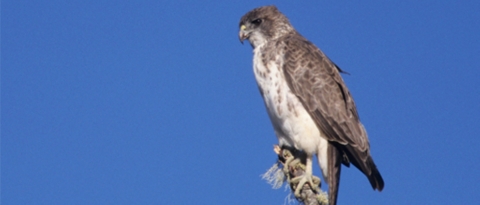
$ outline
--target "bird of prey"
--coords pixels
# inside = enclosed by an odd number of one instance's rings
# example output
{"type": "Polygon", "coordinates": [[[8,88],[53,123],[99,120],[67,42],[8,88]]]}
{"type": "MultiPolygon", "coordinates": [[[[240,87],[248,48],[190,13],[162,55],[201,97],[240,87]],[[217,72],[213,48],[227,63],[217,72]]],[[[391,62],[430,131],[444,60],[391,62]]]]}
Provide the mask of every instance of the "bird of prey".
{"type": "Polygon", "coordinates": [[[342,70],[334,63],[318,48],[295,30],[285,15],[280,12],[275,6],[265,6],[251,10],[242,17],[239,24],[240,29],[239,34],[240,41],[248,40],[253,48],[253,68],[255,77],[275,133],[281,147],[290,147],[305,152],[307,156],[305,174],[300,181],[299,189],[307,182],[313,188],[312,173],[312,158],[316,155],[324,178],[329,186],[329,201],[331,205],[336,204],[340,177],[341,163],[348,167],[352,164],[365,174],[374,190],[381,191],[384,187],[384,182],[370,154],[370,147],[366,131],[359,118],[354,101],[340,74],[342,70]]]}

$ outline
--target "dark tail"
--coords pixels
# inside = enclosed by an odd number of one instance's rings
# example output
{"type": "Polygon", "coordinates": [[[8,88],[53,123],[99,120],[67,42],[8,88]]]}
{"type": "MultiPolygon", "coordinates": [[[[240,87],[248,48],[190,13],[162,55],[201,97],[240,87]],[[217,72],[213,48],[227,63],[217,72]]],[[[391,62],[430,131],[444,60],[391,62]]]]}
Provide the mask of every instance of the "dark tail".
{"type": "Polygon", "coordinates": [[[329,205],[336,205],[337,198],[339,186],[342,161],[342,157],[340,152],[333,144],[329,143],[327,152],[328,156],[328,172],[327,181],[329,188],[328,196],[329,200],[329,205]]]}
{"type": "MultiPolygon", "coordinates": [[[[329,205],[336,205],[338,193],[340,178],[341,167],[342,163],[343,157],[339,149],[334,145],[330,143],[328,147],[328,171],[327,182],[329,186],[329,194],[328,192],[329,200],[329,205]]],[[[371,185],[374,190],[382,191],[384,187],[384,182],[382,177],[371,157],[372,156],[368,156],[366,163],[362,164],[364,166],[360,166],[355,160],[351,162],[364,173],[367,177],[371,185]]]]}

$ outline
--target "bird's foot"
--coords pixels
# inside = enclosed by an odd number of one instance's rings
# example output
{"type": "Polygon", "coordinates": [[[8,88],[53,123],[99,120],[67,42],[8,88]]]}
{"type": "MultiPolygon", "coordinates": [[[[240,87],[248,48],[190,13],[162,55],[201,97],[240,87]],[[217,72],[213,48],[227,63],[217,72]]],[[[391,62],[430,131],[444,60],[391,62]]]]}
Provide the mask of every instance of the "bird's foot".
{"type": "Polygon", "coordinates": [[[298,177],[296,177],[290,180],[290,183],[295,191],[294,193],[296,197],[300,197],[301,195],[301,190],[303,189],[304,185],[308,183],[308,184],[312,190],[313,191],[318,194],[321,191],[319,187],[321,182],[320,178],[312,175],[311,173],[304,173],[304,174],[298,177]]]}
{"type": "Polygon", "coordinates": [[[285,175],[289,176],[289,167],[297,165],[300,161],[295,159],[293,155],[289,150],[285,149],[282,151],[281,152],[282,156],[285,160],[284,164],[283,171],[285,174],[285,175]],[[291,163],[295,161],[295,163],[291,163]]]}

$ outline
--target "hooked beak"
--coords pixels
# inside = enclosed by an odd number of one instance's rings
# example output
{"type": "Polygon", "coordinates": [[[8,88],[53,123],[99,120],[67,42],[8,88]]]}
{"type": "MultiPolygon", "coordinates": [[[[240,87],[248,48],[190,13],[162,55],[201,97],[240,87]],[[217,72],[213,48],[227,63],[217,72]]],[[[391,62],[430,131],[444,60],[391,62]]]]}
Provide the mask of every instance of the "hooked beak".
{"type": "Polygon", "coordinates": [[[243,44],[243,41],[249,37],[248,32],[245,31],[246,27],[245,25],[241,25],[239,33],[239,39],[242,44],[243,44]]]}

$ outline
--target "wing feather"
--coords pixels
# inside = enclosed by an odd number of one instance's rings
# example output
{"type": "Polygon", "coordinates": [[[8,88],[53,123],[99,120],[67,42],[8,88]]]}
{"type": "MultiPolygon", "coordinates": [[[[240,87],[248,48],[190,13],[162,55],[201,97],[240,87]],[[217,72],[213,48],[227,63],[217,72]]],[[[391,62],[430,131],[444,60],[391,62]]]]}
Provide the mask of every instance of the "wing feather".
{"type": "Polygon", "coordinates": [[[316,124],[326,136],[327,140],[334,144],[341,152],[344,157],[343,163],[348,165],[349,161],[362,171],[369,179],[374,189],[382,190],[384,185],[383,181],[370,155],[368,138],[365,130],[360,121],[353,98],[340,75],[341,69],[331,61],[313,44],[297,33],[278,39],[283,42],[283,47],[279,48],[284,54],[283,69],[285,77],[291,90],[299,99],[314,120],[316,124]]]}

